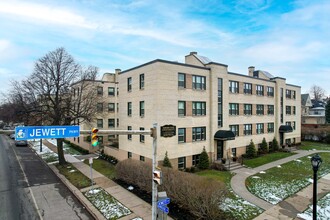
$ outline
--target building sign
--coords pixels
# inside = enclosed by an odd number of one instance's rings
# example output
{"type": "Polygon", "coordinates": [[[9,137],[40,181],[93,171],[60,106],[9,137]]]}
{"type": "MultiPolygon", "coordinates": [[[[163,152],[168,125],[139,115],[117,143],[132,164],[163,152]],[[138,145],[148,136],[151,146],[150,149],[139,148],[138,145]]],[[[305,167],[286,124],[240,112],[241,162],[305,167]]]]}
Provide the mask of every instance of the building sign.
{"type": "Polygon", "coordinates": [[[161,136],[164,137],[172,137],[176,135],[176,126],[172,125],[163,125],[165,126],[161,126],[161,136]]]}
{"type": "Polygon", "coordinates": [[[80,126],[28,126],[24,127],[16,127],[15,130],[15,140],[25,140],[34,139],[53,138],[60,138],[75,137],[79,137],[80,135],[80,126]]]}

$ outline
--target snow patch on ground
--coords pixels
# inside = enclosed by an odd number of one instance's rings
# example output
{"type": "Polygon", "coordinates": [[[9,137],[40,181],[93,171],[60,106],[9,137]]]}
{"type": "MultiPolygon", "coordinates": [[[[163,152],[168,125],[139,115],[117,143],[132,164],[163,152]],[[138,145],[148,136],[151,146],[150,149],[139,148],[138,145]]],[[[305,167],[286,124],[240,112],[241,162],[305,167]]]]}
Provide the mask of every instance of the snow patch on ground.
{"type": "Polygon", "coordinates": [[[127,189],[130,191],[134,190],[134,187],[133,186],[129,186],[127,189]]]}
{"type": "Polygon", "coordinates": [[[261,178],[258,176],[252,176],[251,178],[257,179],[261,178]]]}
{"type": "Polygon", "coordinates": [[[280,165],[278,165],[277,168],[282,168],[282,166],[280,165]]]}
{"type": "Polygon", "coordinates": [[[233,215],[234,219],[251,219],[259,215],[263,212],[263,210],[247,201],[236,195],[235,199],[230,198],[226,198],[222,204],[220,204],[220,208],[224,211],[228,211],[229,212],[233,215]]]}
{"type": "Polygon", "coordinates": [[[263,174],[267,173],[265,171],[260,171],[259,173],[263,174]]]}
{"type": "Polygon", "coordinates": [[[294,161],[301,163],[302,161],[298,159],[297,159],[295,160],[294,161]]]}
{"type": "MultiPolygon", "coordinates": [[[[330,193],[328,194],[318,201],[317,210],[317,218],[320,219],[330,219],[330,193]]],[[[308,208],[305,212],[298,214],[297,217],[307,220],[312,220],[312,205],[308,207],[308,208]]]]}

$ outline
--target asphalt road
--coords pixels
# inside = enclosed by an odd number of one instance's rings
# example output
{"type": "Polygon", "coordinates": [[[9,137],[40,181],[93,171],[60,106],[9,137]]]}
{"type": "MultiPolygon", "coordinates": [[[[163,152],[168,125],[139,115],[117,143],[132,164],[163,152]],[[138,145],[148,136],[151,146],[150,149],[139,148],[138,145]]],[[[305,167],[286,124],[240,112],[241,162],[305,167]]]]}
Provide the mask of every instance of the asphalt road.
{"type": "Polygon", "coordinates": [[[93,219],[93,217],[86,211],[82,205],[50,169],[29,147],[16,147],[11,139],[5,135],[0,135],[0,219],[13,220],[25,220],[44,219],[51,220],[76,219],[82,220],[93,219]]]}

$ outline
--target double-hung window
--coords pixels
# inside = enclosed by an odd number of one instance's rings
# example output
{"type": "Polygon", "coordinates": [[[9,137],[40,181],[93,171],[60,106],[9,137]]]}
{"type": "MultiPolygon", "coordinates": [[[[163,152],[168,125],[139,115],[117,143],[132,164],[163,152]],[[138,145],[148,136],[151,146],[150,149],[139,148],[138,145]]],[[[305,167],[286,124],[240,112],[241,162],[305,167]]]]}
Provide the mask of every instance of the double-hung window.
{"type": "Polygon", "coordinates": [[[287,89],[286,90],[286,98],[291,99],[291,90],[287,89]]]}
{"type": "Polygon", "coordinates": [[[264,105],[256,105],[256,114],[259,115],[264,115],[264,105]]]}
{"type": "Polygon", "coordinates": [[[286,106],[286,115],[291,115],[291,106],[286,106]]]}
{"type": "Polygon", "coordinates": [[[139,87],[140,91],[142,89],[144,89],[144,74],[140,74],[139,79],[139,87]]]}
{"type": "Polygon", "coordinates": [[[235,135],[235,136],[239,136],[239,125],[230,125],[229,128],[235,135]]]}
{"type": "Polygon", "coordinates": [[[206,127],[193,127],[192,130],[192,141],[197,141],[206,140],[206,127]]]}
{"type": "Polygon", "coordinates": [[[186,74],[182,73],[178,73],[178,87],[181,88],[186,88],[186,74]]]}
{"type": "Polygon", "coordinates": [[[232,93],[239,93],[239,83],[236,81],[229,81],[229,92],[232,93]]]}
{"type": "Polygon", "coordinates": [[[108,120],[108,128],[110,128],[115,127],[115,119],[111,118],[109,119],[108,120]]]}
{"type": "Polygon", "coordinates": [[[262,123],[257,123],[256,126],[256,133],[259,134],[263,134],[264,132],[264,124],[262,123]]]}
{"type": "Polygon", "coordinates": [[[244,124],[244,135],[252,135],[252,124],[244,124]]]}
{"type": "Polygon", "coordinates": [[[296,115],[296,106],[291,107],[293,108],[293,110],[292,114],[295,115],[296,115]]]}
{"type": "MultiPolygon", "coordinates": [[[[132,134],[128,134],[127,136],[128,140],[132,140],[132,134]]],[[[132,126],[128,126],[127,129],[128,130],[132,130],[132,126]]]]}
{"type": "Polygon", "coordinates": [[[127,114],[128,116],[132,116],[132,102],[128,102],[127,105],[127,114]]]}
{"type": "Polygon", "coordinates": [[[244,83],[244,94],[252,94],[252,84],[250,83],[244,83]]]}
{"type": "Polygon", "coordinates": [[[267,105],[267,114],[270,115],[274,115],[274,105],[267,105]]]}
{"type": "Polygon", "coordinates": [[[186,158],[184,157],[179,157],[178,160],[178,169],[185,169],[186,167],[186,158]]]}
{"type": "Polygon", "coordinates": [[[97,119],[97,128],[103,128],[103,119],[97,119]]]}
{"type": "Polygon", "coordinates": [[[115,88],[113,87],[108,87],[108,96],[114,96],[115,94],[115,88]]]}
{"type": "Polygon", "coordinates": [[[127,90],[128,92],[132,91],[132,77],[128,77],[130,78],[127,78],[127,90]]]}
{"type": "Polygon", "coordinates": [[[268,123],[268,126],[267,124],[268,128],[267,129],[268,133],[274,133],[274,123],[268,123]]]}
{"type": "Polygon", "coordinates": [[[178,141],[179,143],[183,143],[186,142],[186,129],[184,128],[178,128],[178,141]]]}
{"type": "Polygon", "coordinates": [[[252,104],[244,104],[244,115],[252,115],[252,104]]]}
{"type": "Polygon", "coordinates": [[[115,103],[108,103],[108,112],[114,112],[115,110],[115,103]]]}
{"type": "MultiPolygon", "coordinates": [[[[140,137],[140,142],[143,143],[145,142],[145,136],[141,134],[140,137]]],[[[140,129],[141,131],[146,130],[142,127],[140,127],[140,129]]]]}
{"type": "Polygon", "coordinates": [[[102,112],[103,110],[103,103],[97,103],[97,112],[102,112]]]}
{"type": "Polygon", "coordinates": [[[274,87],[272,87],[268,86],[267,89],[267,96],[272,97],[274,96],[274,87]]]}
{"type": "Polygon", "coordinates": [[[229,115],[239,115],[239,104],[237,103],[229,103],[229,115]]]}
{"type": "Polygon", "coordinates": [[[192,88],[198,90],[205,90],[206,88],[206,77],[204,76],[193,75],[193,81],[192,88]]]}
{"type": "Polygon", "coordinates": [[[99,86],[97,88],[97,94],[98,96],[102,96],[103,94],[103,87],[99,86]]]}
{"type": "Polygon", "coordinates": [[[261,96],[265,95],[264,94],[264,86],[260,85],[256,85],[256,95],[261,96]]]}
{"type": "Polygon", "coordinates": [[[200,154],[196,154],[198,155],[193,155],[192,158],[192,164],[193,166],[197,166],[199,164],[200,154]]]}
{"type": "Polygon", "coordinates": [[[185,116],[186,114],[186,102],[184,101],[178,101],[178,116],[185,116]]]}
{"type": "Polygon", "coordinates": [[[145,105],[144,101],[140,101],[139,112],[140,117],[144,117],[145,113],[145,105]]]}
{"type": "Polygon", "coordinates": [[[197,116],[206,115],[206,102],[193,102],[192,105],[193,105],[192,108],[193,106],[192,112],[194,116],[197,116]]]}

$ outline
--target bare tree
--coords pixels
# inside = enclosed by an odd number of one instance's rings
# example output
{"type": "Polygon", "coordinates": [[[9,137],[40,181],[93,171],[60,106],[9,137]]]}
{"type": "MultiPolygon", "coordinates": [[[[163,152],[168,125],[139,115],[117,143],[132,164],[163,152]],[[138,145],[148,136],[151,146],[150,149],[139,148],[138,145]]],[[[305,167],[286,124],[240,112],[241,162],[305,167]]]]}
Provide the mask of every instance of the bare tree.
{"type": "MultiPolygon", "coordinates": [[[[96,104],[98,100],[94,82],[96,78],[98,71],[96,67],[91,66],[87,68],[83,68],[70,56],[63,47],[50,52],[43,57],[36,61],[33,73],[25,80],[20,83],[15,83],[14,88],[17,94],[24,98],[24,103],[29,105],[29,111],[34,113],[37,122],[44,125],[69,125],[78,119],[82,122],[86,120],[90,122],[96,111],[96,104]],[[73,84],[78,85],[79,91],[71,88],[73,84]]],[[[57,145],[58,155],[60,164],[66,164],[63,149],[63,139],[57,139],[57,145]]]]}
{"type": "Polygon", "coordinates": [[[325,95],[325,90],[319,86],[315,85],[313,85],[310,90],[311,97],[315,100],[320,101],[325,95]]]}

